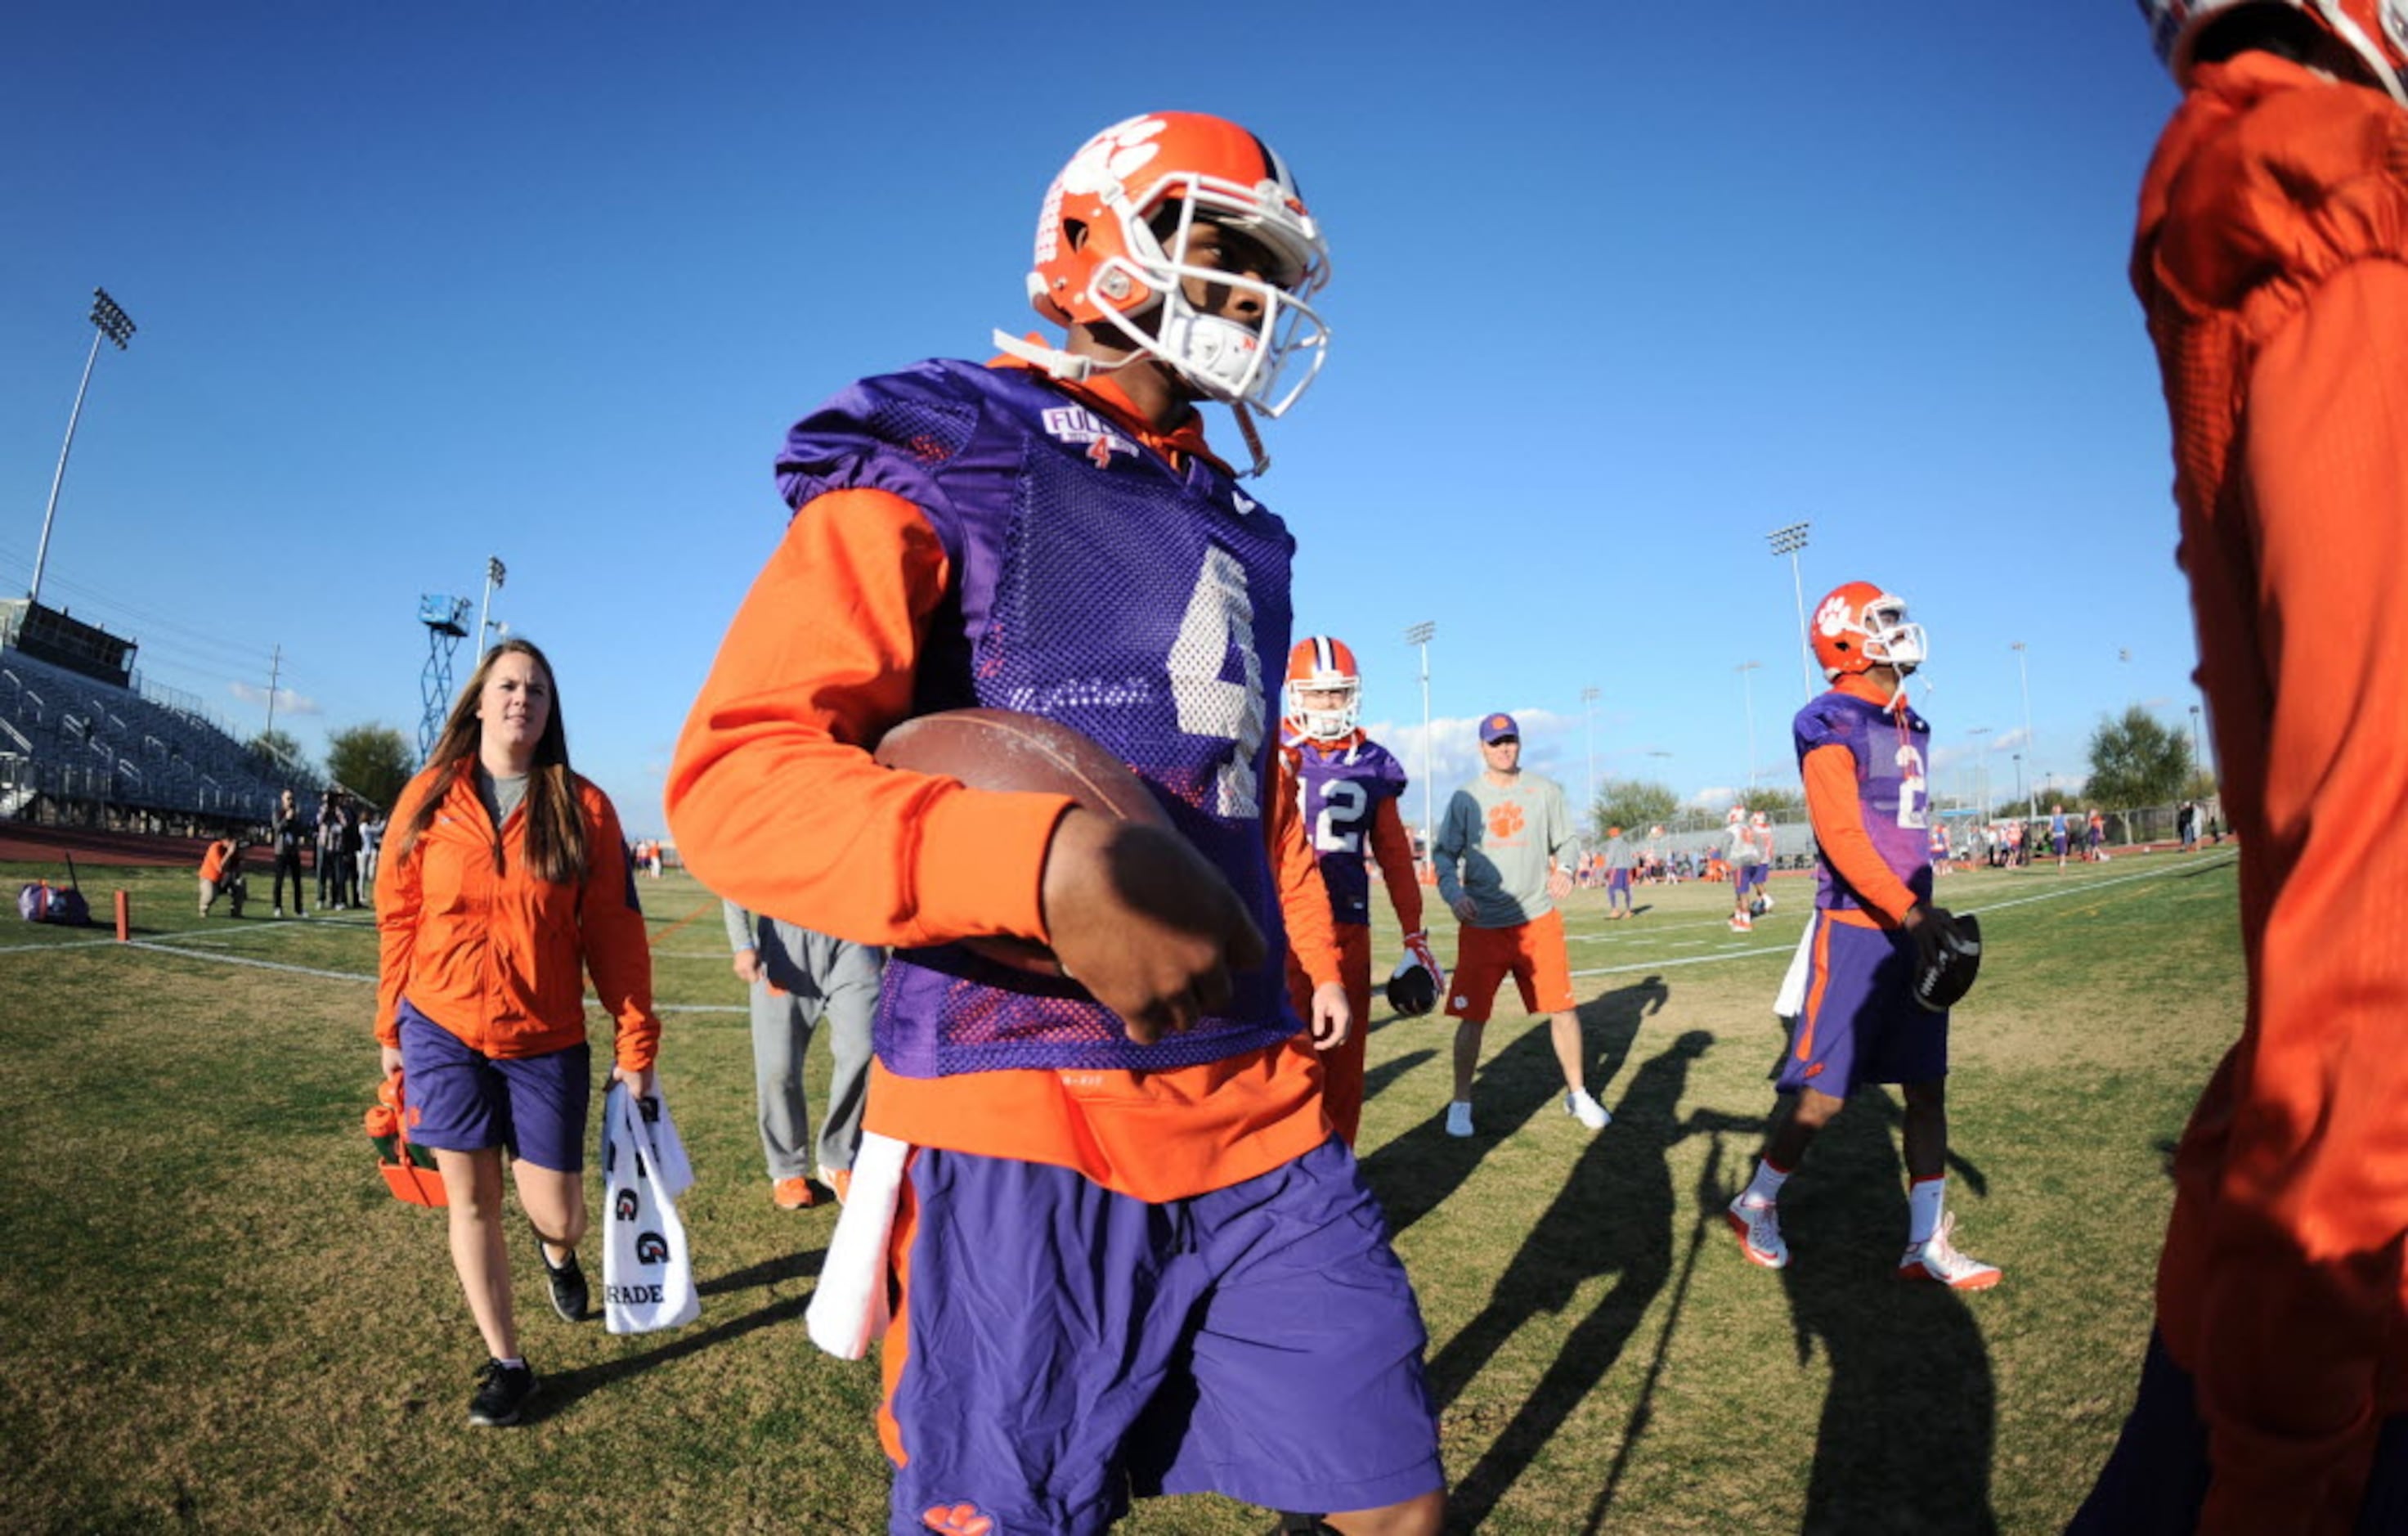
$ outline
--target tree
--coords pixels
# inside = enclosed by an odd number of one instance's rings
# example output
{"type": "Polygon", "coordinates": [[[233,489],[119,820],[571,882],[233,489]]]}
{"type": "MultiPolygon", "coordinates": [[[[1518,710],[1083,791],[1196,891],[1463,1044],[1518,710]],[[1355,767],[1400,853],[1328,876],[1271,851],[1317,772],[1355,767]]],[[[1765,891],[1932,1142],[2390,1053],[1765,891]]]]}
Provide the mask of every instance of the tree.
{"type": "Polygon", "coordinates": [[[400,731],[387,725],[366,724],[330,733],[326,763],[328,777],[375,808],[389,810],[414,770],[414,756],[400,731]]]}
{"type": "Polygon", "coordinates": [[[1742,792],[1740,800],[1751,813],[1762,811],[1773,824],[1800,823],[1808,820],[1806,804],[1802,789],[1786,785],[1760,785],[1754,789],[1742,792]]]}
{"type": "Polygon", "coordinates": [[[259,760],[269,776],[307,771],[297,740],[285,732],[271,727],[261,732],[248,743],[248,750],[259,760]]]}
{"type": "Polygon", "coordinates": [[[1602,782],[1590,811],[1591,835],[1601,840],[1610,826],[1619,825],[1627,830],[1642,830],[1653,825],[1672,822],[1679,809],[1678,796],[1668,786],[1649,781],[1608,779],[1602,782]]]}
{"type": "Polygon", "coordinates": [[[2166,726],[2139,706],[2132,706],[2119,717],[2102,719],[2090,737],[2089,751],[2090,774],[2084,797],[2103,807],[2128,808],[2165,804],[2178,798],[2193,772],[2190,744],[2183,732],[2166,726]]]}

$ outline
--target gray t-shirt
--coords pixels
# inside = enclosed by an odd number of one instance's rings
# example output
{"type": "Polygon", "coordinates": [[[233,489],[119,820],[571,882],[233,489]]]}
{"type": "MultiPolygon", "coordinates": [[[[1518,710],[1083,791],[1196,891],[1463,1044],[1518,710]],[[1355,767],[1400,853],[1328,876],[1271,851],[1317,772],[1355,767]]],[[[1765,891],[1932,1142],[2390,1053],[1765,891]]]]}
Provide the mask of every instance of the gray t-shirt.
{"type": "Polygon", "coordinates": [[[497,832],[509,815],[524,800],[529,782],[528,775],[505,777],[494,775],[480,766],[475,774],[477,791],[497,832]]]}
{"type": "Polygon", "coordinates": [[[1634,868],[1635,858],[1627,840],[1619,835],[1608,840],[1603,851],[1606,868],[1610,870],[1628,870],[1634,868]]]}
{"type": "Polygon", "coordinates": [[[1454,794],[1447,805],[1435,842],[1439,893],[1450,905],[1467,893],[1475,903],[1477,927],[1505,927],[1528,922],[1554,910],[1546,889],[1552,860],[1573,842],[1572,829],[1563,792],[1555,781],[1523,770],[1511,785],[1498,785],[1484,773],[1454,794]]]}

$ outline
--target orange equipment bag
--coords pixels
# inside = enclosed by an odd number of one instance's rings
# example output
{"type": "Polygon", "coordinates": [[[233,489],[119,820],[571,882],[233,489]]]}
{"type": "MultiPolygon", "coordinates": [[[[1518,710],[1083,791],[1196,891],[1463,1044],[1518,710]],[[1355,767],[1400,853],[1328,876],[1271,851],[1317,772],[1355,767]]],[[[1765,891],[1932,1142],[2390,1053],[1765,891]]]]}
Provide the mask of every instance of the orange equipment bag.
{"type": "Polygon", "coordinates": [[[411,1141],[408,1133],[408,1116],[401,1075],[397,1070],[380,1084],[377,1103],[366,1111],[363,1127],[379,1152],[379,1168],[393,1196],[403,1202],[439,1209],[449,1204],[444,1184],[430,1150],[411,1141]]]}

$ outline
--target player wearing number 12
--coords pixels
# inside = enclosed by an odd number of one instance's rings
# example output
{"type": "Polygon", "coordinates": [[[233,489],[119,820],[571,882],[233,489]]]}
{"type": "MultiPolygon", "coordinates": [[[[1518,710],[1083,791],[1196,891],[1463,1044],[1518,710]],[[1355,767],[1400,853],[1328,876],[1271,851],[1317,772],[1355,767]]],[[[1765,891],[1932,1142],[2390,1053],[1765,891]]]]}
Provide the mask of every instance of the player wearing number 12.
{"type": "Polygon", "coordinates": [[[777,471],[794,519],[735,620],[683,732],[666,794],[680,850],[701,881],[743,907],[893,952],[877,1015],[865,1130],[909,1148],[898,1183],[858,1162],[838,1234],[889,1231],[873,1290],[895,1299],[882,1346],[882,1442],[895,1466],[890,1534],[986,1530],[1085,1536],[1107,1529],[1135,1494],[1208,1491],[1317,1517],[1350,1536],[1435,1536],[1445,1500],[1417,1303],[1350,1149],[1327,1130],[1312,1049],[1287,998],[1281,893],[1312,878],[1304,838],[1282,835],[1267,696],[1289,647],[1292,536],[1205,440],[1198,402],[1229,404],[1263,466],[1248,413],[1283,414],[1312,378],[1326,337],[1308,301],[1326,276],[1327,249],[1283,160],[1243,127],[1198,113],[1132,117],[1092,138],[1044,197],[1028,293],[1066,343],[1001,336],[994,362],[932,361],[853,384],[791,429],[777,471]],[[1080,731],[1141,776],[1170,825],[1121,820],[1056,795],[985,790],[873,760],[881,736],[906,718],[972,706],[1038,714],[1080,731]],[[1049,946],[1066,976],[1010,969],[958,942],[994,935],[1049,946]]]}
{"type": "MultiPolygon", "coordinates": [[[[1402,764],[1358,727],[1361,678],[1352,649],[1332,637],[1313,636],[1297,641],[1289,655],[1282,749],[1297,785],[1300,811],[1330,903],[1342,980],[1354,1025],[1345,1041],[1323,1055],[1326,1103],[1333,1127],[1351,1147],[1357,1138],[1364,1096],[1365,1045],[1370,1001],[1369,888],[1366,854],[1377,862],[1402,931],[1404,954],[1398,971],[1417,965],[1427,973],[1432,1000],[1444,990],[1444,975],[1427,943],[1412,843],[1398,806],[1408,781],[1402,764]]],[[[1298,969],[1291,968],[1291,990],[1301,1011],[1311,989],[1298,969]]]]}
{"type": "Polygon", "coordinates": [[[1904,698],[1905,680],[1926,658],[1923,627],[1908,622],[1904,601],[1866,581],[1835,588],[1814,610],[1813,644],[1833,687],[1797,713],[1792,727],[1817,848],[1818,878],[1802,1002],[1775,1083],[1783,1101],[1753,1181],[1729,1207],[1728,1219],[1749,1261],[1773,1269],[1789,1262],[1775,1202],[1813,1139],[1863,1083],[1901,1084],[1904,1149],[1910,1181],[1908,1242],[1896,1270],[1899,1277],[1971,1290],[1994,1285],[2000,1271],[1956,1251],[1944,1205],[1947,1133],[1944,1093],[1948,1016],[1917,1004],[1912,983],[1921,958],[1956,938],[1953,917],[1930,902],[1926,778],[1930,728],[1904,698]]]}

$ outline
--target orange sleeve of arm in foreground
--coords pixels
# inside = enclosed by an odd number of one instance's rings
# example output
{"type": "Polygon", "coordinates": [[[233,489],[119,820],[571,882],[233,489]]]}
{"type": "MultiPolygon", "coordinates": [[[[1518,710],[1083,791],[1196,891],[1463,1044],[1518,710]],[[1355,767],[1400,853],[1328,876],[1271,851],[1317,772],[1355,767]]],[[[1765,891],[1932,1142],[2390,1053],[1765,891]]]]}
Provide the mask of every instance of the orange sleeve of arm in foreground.
{"type": "Polygon", "coordinates": [[[1274,777],[1267,807],[1266,835],[1291,954],[1316,988],[1342,978],[1330,899],[1305,830],[1298,800],[1298,783],[1293,764],[1285,750],[1273,749],[1274,777]]]}
{"type": "Polygon", "coordinates": [[[614,1061],[632,1073],[652,1066],[656,1058],[661,1025],[653,1005],[652,951],[644,919],[637,901],[623,827],[609,800],[597,790],[588,789],[586,808],[594,833],[588,851],[588,870],[579,899],[579,928],[585,967],[604,1009],[614,1021],[614,1061]]]}
{"type": "Polygon", "coordinates": [[[1369,842],[1403,934],[1424,931],[1423,901],[1409,835],[1395,798],[1382,798],[1375,806],[1369,842]]]}
{"type": "Polygon", "coordinates": [[[1905,883],[1888,868],[1861,821],[1855,759],[1847,747],[1835,743],[1813,748],[1806,756],[1801,767],[1809,814],[1821,852],[1850,888],[1892,926],[1901,924],[1916,899],[1905,883]]]}
{"type": "Polygon", "coordinates": [[[2228,1136],[2196,1270],[2195,1372],[2214,1469],[2200,1530],[2345,1529],[2381,1415],[2401,1411],[2381,1392],[2398,1392],[2403,1320],[2402,1235],[2408,1225],[2408,1058],[2400,1039],[2408,1012],[2408,895],[2350,807],[2379,816],[2408,802],[2408,518],[2401,498],[2408,473],[2408,267],[2367,259],[2330,277],[2264,349],[2250,378],[2244,432],[2246,535],[2256,567],[2218,594],[2225,602],[2254,603],[2255,669],[2262,669],[2264,718],[2223,721],[2228,736],[2264,731],[2240,771],[2262,770],[2261,806],[2263,847],[2245,845],[2243,910],[2257,940],[2249,1031],[2218,1077],[2228,1136]]]}
{"type": "Polygon", "coordinates": [[[914,672],[927,619],[947,593],[949,564],[938,534],[914,505],[884,491],[837,490],[805,504],[738,612],[679,741],[664,797],[683,861],[707,888],[746,909],[862,943],[915,947],[985,933],[1045,940],[1039,886],[1046,850],[1068,797],[969,790],[953,779],[887,769],[869,758],[869,745],[911,711],[914,672]]]}

